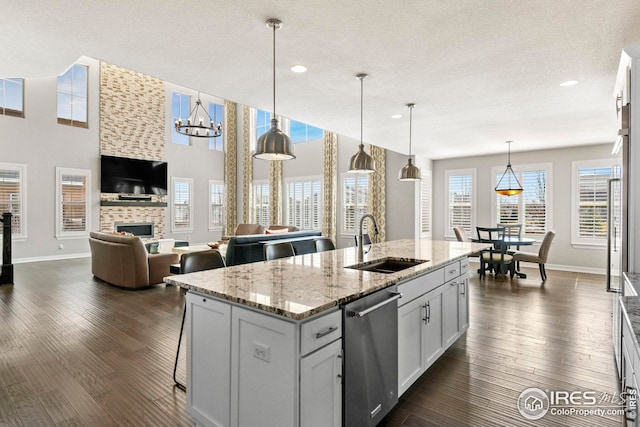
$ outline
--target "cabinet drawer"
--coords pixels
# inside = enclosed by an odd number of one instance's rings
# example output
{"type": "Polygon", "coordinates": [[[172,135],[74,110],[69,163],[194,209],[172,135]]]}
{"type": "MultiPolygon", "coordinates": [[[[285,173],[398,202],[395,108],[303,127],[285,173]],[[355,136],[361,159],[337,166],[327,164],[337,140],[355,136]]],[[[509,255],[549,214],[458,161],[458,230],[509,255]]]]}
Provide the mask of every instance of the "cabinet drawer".
{"type": "Polygon", "coordinates": [[[635,349],[634,340],[631,334],[633,333],[631,329],[624,316],[622,318],[622,338],[623,342],[627,349],[630,357],[630,363],[634,368],[636,370],[640,369],[640,362],[639,360],[637,366],[634,359],[638,358],[633,356],[637,354],[637,350],[635,349]]]}
{"type": "Polygon", "coordinates": [[[468,258],[464,258],[464,259],[460,261],[460,274],[462,275],[468,273],[469,269],[469,260],[468,258]]]}
{"type": "Polygon", "coordinates": [[[398,300],[398,306],[401,306],[419,297],[441,285],[444,283],[444,269],[440,268],[440,269],[430,272],[422,276],[417,277],[407,282],[398,285],[398,292],[402,293],[403,297],[398,300]]]}
{"type": "Polygon", "coordinates": [[[460,262],[453,262],[444,267],[445,276],[444,280],[446,282],[457,277],[461,274],[460,262]]]}
{"type": "Polygon", "coordinates": [[[330,313],[301,324],[301,355],[305,355],[341,337],[342,335],[342,317],[340,309],[330,313]]]}

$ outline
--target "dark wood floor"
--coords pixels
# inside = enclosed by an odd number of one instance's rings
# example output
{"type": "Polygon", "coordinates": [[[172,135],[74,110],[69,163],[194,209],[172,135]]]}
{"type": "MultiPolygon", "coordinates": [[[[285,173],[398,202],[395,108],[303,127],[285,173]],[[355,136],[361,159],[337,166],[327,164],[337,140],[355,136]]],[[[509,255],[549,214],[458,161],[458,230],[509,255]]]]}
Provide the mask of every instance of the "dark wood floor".
{"type": "MultiPolygon", "coordinates": [[[[163,286],[141,291],[120,290],[92,279],[89,258],[15,265],[15,286],[0,286],[0,426],[193,426],[185,410],[185,393],[173,387],[172,371],[184,300],[177,289],[163,286]]],[[[545,390],[594,391],[603,396],[619,392],[612,351],[611,328],[611,295],[604,292],[603,276],[550,271],[546,285],[541,288],[536,269],[531,269],[527,280],[478,279],[473,275],[470,287],[470,330],[401,398],[399,406],[382,422],[387,426],[422,426],[559,425],[592,426],[621,425],[621,417],[546,416],[535,422],[528,422],[517,411],[516,400],[523,389],[536,386],[545,390]]],[[[183,359],[178,374],[184,379],[183,359]]]]}

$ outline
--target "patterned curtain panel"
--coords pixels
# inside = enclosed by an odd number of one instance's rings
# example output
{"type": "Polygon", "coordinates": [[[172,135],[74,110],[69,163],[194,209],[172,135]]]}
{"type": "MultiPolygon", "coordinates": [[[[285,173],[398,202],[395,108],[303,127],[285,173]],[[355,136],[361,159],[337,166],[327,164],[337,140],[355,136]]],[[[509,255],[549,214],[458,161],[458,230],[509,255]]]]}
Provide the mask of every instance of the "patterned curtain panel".
{"type": "Polygon", "coordinates": [[[225,226],[223,232],[224,235],[229,235],[235,231],[237,224],[237,130],[237,104],[229,101],[225,101],[225,111],[224,115],[225,119],[224,130],[223,134],[225,139],[224,148],[225,146],[224,159],[225,187],[225,203],[226,211],[225,226]]]}
{"type": "Polygon", "coordinates": [[[337,178],[338,174],[337,169],[337,134],[324,131],[324,146],[323,187],[323,214],[322,234],[330,238],[335,244],[337,237],[337,178]]]}
{"type": "Polygon", "coordinates": [[[378,236],[371,235],[372,240],[379,243],[386,241],[386,178],[386,150],[371,144],[370,152],[375,162],[376,172],[369,174],[369,207],[368,212],[376,218],[378,226],[379,232],[378,236]]]}
{"type": "Polygon", "coordinates": [[[282,224],[282,208],[283,204],[282,201],[283,197],[282,192],[282,185],[283,181],[282,174],[282,161],[278,160],[271,160],[269,169],[270,199],[269,203],[270,217],[270,224],[282,224]]]}
{"type": "Polygon", "coordinates": [[[251,109],[247,106],[243,106],[243,183],[242,188],[243,202],[242,223],[250,223],[251,214],[253,167],[253,159],[251,153],[252,138],[251,137],[251,109]]]}

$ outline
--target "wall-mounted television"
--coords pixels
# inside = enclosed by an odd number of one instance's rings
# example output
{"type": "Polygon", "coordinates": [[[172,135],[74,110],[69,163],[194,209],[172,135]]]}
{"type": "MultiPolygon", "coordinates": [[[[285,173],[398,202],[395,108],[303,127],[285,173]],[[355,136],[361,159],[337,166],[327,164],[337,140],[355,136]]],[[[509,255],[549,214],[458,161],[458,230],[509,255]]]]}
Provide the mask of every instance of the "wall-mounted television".
{"type": "Polygon", "coordinates": [[[160,195],[167,195],[167,163],[162,161],[154,161],[103,155],[101,157],[101,192],[106,193],[160,195]]]}

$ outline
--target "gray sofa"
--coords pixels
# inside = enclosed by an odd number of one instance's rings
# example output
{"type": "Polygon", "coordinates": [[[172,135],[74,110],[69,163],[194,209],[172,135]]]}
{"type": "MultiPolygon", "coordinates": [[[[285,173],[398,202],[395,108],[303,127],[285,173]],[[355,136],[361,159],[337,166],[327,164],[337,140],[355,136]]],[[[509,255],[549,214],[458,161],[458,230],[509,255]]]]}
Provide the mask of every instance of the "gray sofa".
{"type": "Polygon", "coordinates": [[[321,231],[317,230],[307,230],[305,231],[298,231],[279,234],[261,234],[243,235],[230,237],[227,246],[225,262],[227,266],[263,261],[263,246],[262,242],[282,240],[291,242],[294,248],[296,255],[316,252],[314,241],[321,235],[321,231]]]}

